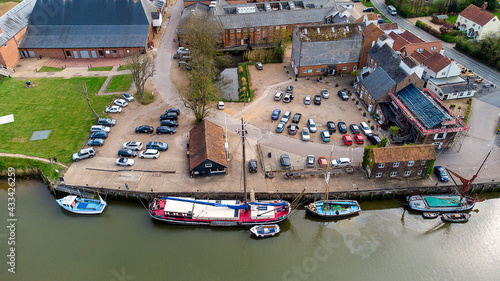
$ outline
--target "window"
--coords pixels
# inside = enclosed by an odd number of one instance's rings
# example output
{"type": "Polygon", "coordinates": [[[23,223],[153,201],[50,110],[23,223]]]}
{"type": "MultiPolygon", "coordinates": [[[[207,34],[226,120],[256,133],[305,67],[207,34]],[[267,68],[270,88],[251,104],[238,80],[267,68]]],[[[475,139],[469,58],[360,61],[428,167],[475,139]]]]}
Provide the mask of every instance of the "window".
{"type": "Polygon", "coordinates": [[[446,137],[446,133],[437,133],[436,135],[435,133],[434,140],[438,140],[445,139],[446,137]]]}
{"type": "Polygon", "coordinates": [[[394,162],[393,165],[393,167],[399,167],[400,162],[399,164],[399,162],[394,162]]]}
{"type": "Polygon", "coordinates": [[[237,33],[241,33],[241,29],[237,29],[236,31],[237,33]]]}
{"type": "Polygon", "coordinates": [[[394,171],[390,173],[390,177],[394,177],[398,174],[396,173],[398,172],[394,171]]]}
{"type": "Polygon", "coordinates": [[[426,161],[424,159],[421,163],[421,165],[425,165],[426,161]]]}
{"type": "Polygon", "coordinates": [[[205,168],[211,168],[212,167],[212,163],[206,163],[205,166],[205,168]]]}
{"type": "Polygon", "coordinates": [[[104,57],[104,54],[102,50],[98,50],[99,56],[100,57],[104,57]]]}
{"type": "Polygon", "coordinates": [[[317,70],[316,68],[316,72],[318,72],[318,73],[322,70],[318,68],[317,70]]]}
{"type": "Polygon", "coordinates": [[[345,71],[347,70],[347,67],[343,67],[342,70],[345,71]]]}
{"type": "Polygon", "coordinates": [[[418,173],[419,177],[422,173],[422,170],[419,170],[418,173]]]}
{"type": "Polygon", "coordinates": [[[385,167],[385,163],[379,163],[378,168],[384,168],[385,167]]]}
{"type": "Polygon", "coordinates": [[[117,51],[116,50],[112,50],[113,55],[114,54],[117,54],[117,51]]]}
{"type": "Polygon", "coordinates": [[[420,53],[422,53],[422,48],[417,48],[416,51],[420,53]]]}
{"type": "Polygon", "coordinates": [[[413,166],[414,165],[414,161],[409,161],[408,164],[408,166],[413,166]]]}
{"type": "Polygon", "coordinates": [[[325,72],[325,68],[321,68],[321,72],[325,72]]]}
{"type": "Polygon", "coordinates": [[[309,68],[308,73],[312,73],[312,69],[310,69],[309,68]]]}
{"type": "Polygon", "coordinates": [[[303,73],[307,73],[307,69],[306,68],[303,72],[303,73]]]}
{"type": "Polygon", "coordinates": [[[234,31],[236,30],[232,29],[231,28],[230,33],[234,34],[236,32],[234,31]]]}
{"type": "Polygon", "coordinates": [[[378,178],[381,178],[382,176],[382,174],[383,173],[379,172],[375,174],[377,175],[374,177],[378,178]]]}
{"type": "Polygon", "coordinates": [[[411,172],[412,171],[405,171],[404,175],[406,176],[410,176],[411,172]]]}
{"type": "Polygon", "coordinates": [[[65,51],[66,55],[66,57],[71,58],[71,52],[69,51],[65,51]]]}
{"type": "Polygon", "coordinates": [[[105,51],[106,54],[110,54],[110,51],[108,50],[105,51]]]}

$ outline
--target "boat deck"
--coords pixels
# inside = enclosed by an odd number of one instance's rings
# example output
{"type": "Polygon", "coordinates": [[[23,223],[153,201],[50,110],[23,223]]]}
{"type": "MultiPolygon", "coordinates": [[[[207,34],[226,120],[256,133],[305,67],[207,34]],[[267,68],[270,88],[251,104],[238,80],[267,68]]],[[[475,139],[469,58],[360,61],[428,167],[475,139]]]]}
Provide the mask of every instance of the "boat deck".
{"type": "Polygon", "coordinates": [[[427,205],[428,206],[432,208],[435,207],[457,207],[461,206],[461,201],[460,196],[435,196],[433,197],[425,197],[425,201],[427,205]]]}

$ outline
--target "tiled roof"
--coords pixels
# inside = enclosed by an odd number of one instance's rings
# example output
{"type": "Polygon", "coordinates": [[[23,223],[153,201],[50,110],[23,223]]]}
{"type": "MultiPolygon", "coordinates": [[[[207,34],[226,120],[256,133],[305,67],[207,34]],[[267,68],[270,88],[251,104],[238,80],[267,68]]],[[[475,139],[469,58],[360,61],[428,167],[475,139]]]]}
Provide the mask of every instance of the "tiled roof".
{"type": "Polygon", "coordinates": [[[427,57],[423,55],[423,54],[416,51],[414,51],[411,55],[411,57],[421,64],[427,59],[427,57]]]}
{"type": "Polygon", "coordinates": [[[377,34],[381,35],[384,34],[382,30],[375,24],[371,23],[370,25],[366,26],[364,32],[363,31],[363,36],[367,36],[367,35],[372,33],[378,31],[377,34]]]}
{"type": "Polygon", "coordinates": [[[480,25],[483,26],[489,22],[489,21],[495,17],[495,15],[490,12],[485,10],[481,12],[481,8],[476,6],[472,4],[470,4],[466,9],[462,11],[459,15],[480,25]]]}
{"type": "Polygon", "coordinates": [[[431,42],[425,42],[408,44],[405,46],[406,52],[406,54],[412,54],[415,50],[419,49],[426,50],[432,53],[441,51],[443,49],[442,44],[443,43],[439,40],[431,42]],[[434,50],[431,49],[434,48],[434,50]]]}
{"type": "Polygon", "coordinates": [[[378,18],[377,14],[373,13],[368,13],[370,14],[366,14],[367,20],[371,21],[375,21],[379,19],[378,18]]]}
{"type": "Polygon", "coordinates": [[[6,43],[25,27],[28,23],[28,20],[31,13],[36,2],[36,0],[26,0],[16,5],[16,6],[0,17],[0,27],[1,31],[0,36],[0,46],[6,43]]]}
{"type": "Polygon", "coordinates": [[[398,29],[398,27],[397,23],[384,23],[379,25],[380,29],[385,30],[383,31],[389,30],[393,30],[398,29]]]}
{"type": "Polygon", "coordinates": [[[392,47],[395,51],[399,51],[406,45],[410,43],[409,41],[402,37],[398,34],[394,32],[392,32],[388,34],[394,41],[393,47],[392,47]]]}
{"type": "Polygon", "coordinates": [[[410,31],[406,30],[400,36],[406,40],[411,43],[420,43],[425,42],[425,41],[421,39],[412,33],[410,31]]]}
{"type": "Polygon", "coordinates": [[[190,170],[192,170],[202,163],[207,159],[227,167],[228,164],[225,152],[223,130],[220,126],[205,120],[190,130],[189,136],[190,164],[190,170]]]}
{"type": "MultiPolygon", "coordinates": [[[[374,162],[377,163],[386,163],[401,162],[431,160],[435,160],[436,158],[434,145],[430,144],[424,145],[415,145],[399,146],[381,147],[373,148],[374,162]]],[[[414,164],[420,164],[419,162],[414,164]]]]}
{"type": "Polygon", "coordinates": [[[424,61],[423,64],[436,73],[437,73],[447,66],[451,64],[451,60],[447,58],[439,53],[434,53],[424,61]]]}

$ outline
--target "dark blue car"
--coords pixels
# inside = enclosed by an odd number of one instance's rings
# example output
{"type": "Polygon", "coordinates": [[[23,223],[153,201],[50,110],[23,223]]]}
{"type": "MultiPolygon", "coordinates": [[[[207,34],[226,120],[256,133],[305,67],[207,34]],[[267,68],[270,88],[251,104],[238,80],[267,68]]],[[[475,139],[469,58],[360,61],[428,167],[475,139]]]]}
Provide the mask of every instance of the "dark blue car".
{"type": "Polygon", "coordinates": [[[449,181],[449,177],[447,173],[445,168],[441,166],[435,166],[434,168],[434,172],[439,180],[443,182],[447,182],[449,181]]]}
{"type": "Polygon", "coordinates": [[[345,122],[338,122],[337,125],[338,128],[340,133],[345,134],[347,133],[347,127],[345,122]]]}
{"type": "Polygon", "coordinates": [[[108,133],[101,131],[97,132],[95,132],[91,134],[90,138],[94,139],[97,138],[106,139],[108,137],[108,133]]]}
{"type": "Polygon", "coordinates": [[[278,120],[279,117],[281,112],[280,109],[275,109],[272,114],[272,120],[278,120]]]}

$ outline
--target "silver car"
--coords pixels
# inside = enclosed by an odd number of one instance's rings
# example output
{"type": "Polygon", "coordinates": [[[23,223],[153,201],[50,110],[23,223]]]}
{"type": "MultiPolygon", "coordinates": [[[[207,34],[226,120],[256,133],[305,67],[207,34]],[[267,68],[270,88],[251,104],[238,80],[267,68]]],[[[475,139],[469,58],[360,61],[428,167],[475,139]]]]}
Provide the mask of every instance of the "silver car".
{"type": "Polygon", "coordinates": [[[305,141],[309,141],[310,139],[310,133],[308,128],[303,128],[302,131],[302,140],[305,141]]]}
{"type": "Polygon", "coordinates": [[[306,95],[304,98],[304,104],[306,105],[310,105],[311,103],[311,97],[310,95],[306,95]]]}
{"type": "Polygon", "coordinates": [[[123,148],[126,149],[128,149],[138,151],[142,149],[143,145],[141,142],[131,141],[123,144],[123,148]]]}
{"type": "Polygon", "coordinates": [[[291,112],[289,111],[285,111],[281,118],[280,122],[282,122],[286,124],[288,121],[291,115],[291,112]]]}

